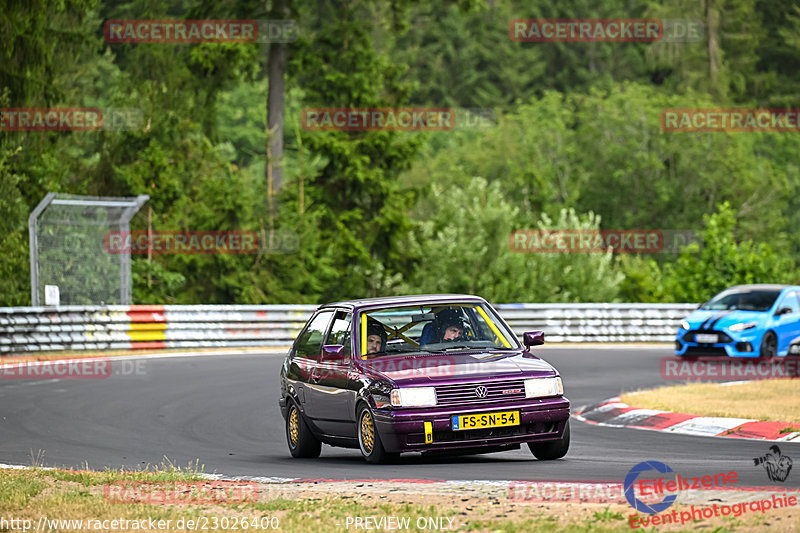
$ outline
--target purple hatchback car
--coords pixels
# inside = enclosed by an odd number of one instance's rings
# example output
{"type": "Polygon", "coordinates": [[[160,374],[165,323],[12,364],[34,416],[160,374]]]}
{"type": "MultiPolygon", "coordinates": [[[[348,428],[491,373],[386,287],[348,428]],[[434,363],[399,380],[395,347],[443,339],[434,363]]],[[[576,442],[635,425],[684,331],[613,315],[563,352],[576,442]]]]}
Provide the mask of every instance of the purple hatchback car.
{"type": "Polygon", "coordinates": [[[285,420],[287,443],[293,457],[319,457],[322,444],[359,449],[368,462],[378,463],[393,459],[403,452],[454,454],[482,453],[518,449],[524,442],[538,460],[563,458],[570,446],[569,401],[563,394],[563,384],[556,369],[530,352],[530,347],[544,343],[544,332],[526,332],[522,347],[510,328],[483,298],[466,295],[421,295],[355,300],[324,305],[317,309],[296,339],[282,366],[280,407],[285,420]]]}

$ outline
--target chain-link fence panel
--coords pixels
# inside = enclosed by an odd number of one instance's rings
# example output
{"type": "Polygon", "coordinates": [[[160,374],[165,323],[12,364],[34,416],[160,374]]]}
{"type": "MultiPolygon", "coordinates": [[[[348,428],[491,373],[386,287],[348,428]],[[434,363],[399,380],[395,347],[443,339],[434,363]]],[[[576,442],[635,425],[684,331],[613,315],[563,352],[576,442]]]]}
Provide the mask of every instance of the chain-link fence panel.
{"type": "Polygon", "coordinates": [[[129,231],[129,221],[149,198],[146,194],[135,197],[100,197],[80,196],[49,192],[29,216],[30,255],[31,259],[31,302],[33,306],[45,305],[45,286],[58,287],[59,305],[92,305],[131,304],[131,270],[129,253],[110,254],[104,247],[104,238],[109,231],[129,231]]]}

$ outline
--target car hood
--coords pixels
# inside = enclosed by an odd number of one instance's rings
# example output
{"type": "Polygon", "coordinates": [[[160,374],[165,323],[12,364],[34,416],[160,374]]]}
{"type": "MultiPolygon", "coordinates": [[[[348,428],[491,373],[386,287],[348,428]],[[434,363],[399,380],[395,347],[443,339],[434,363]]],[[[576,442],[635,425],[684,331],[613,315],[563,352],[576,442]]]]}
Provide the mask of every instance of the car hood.
{"type": "Polygon", "coordinates": [[[697,310],[686,319],[692,329],[711,329],[717,330],[724,329],[734,324],[755,321],[760,322],[768,316],[768,312],[739,310],[697,310]]]}
{"type": "Polygon", "coordinates": [[[363,362],[365,368],[381,377],[392,381],[399,385],[424,385],[432,382],[457,381],[479,381],[483,379],[500,377],[515,378],[544,377],[556,375],[556,370],[548,363],[527,352],[516,351],[509,353],[476,352],[468,354],[459,353],[453,354],[438,354],[407,356],[381,357],[363,362]]]}

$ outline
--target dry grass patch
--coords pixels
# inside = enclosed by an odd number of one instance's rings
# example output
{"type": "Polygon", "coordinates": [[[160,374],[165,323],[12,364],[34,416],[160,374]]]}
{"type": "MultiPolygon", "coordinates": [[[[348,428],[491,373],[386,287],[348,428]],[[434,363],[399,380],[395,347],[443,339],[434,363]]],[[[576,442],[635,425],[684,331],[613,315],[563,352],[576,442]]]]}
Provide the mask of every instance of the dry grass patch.
{"type": "Polygon", "coordinates": [[[737,384],[697,383],[675,386],[671,386],[621,395],[621,401],[629,405],[637,407],[706,416],[729,417],[795,423],[787,427],[797,427],[800,431],[800,379],[780,379],[778,380],[763,380],[737,384]]]}
{"type": "MultiPolygon", "coordinates": [[[[400,518],[411,526],[406,529],[379,527],[372,531],[443,531],[439,529],[416,527],[417,520],[431,518],[445,520],[440,526],[449,525],[444,531],[497,532],[513,533],[535,531],[562,533],[632,531],[627,519],[632,513],[630,506],[618,504],[517,501],[510,498],[507,488],[501,486],[486,488],[480,484],[464,486],[455,491],[452,487],[409,483],[298,483],[262,484],[258,502],[219,504],[177,504],[113,503],[103,497],[102,484],[117,481],[159,481],[189,477],[193,474],[171,470],[153,473],[87,472],[68,472],[38,469],[30,470],[6,470],[0,470],[0,517],[26,519],[36,525],[41,516],[47,516],[49,520],[83,520],[83,527],[64,525],[54,529],[63,532],[88,531],[85,520],[169,520],[172,526],[167,529],[111,527],[115,531],[221,531],[279,531],[295,533],[320,533],[357,531],[352,522],[353,517],[400,518]],[[188,520],[200,521],[201,527],[175,527],[188,520]],[[241,521],[245,518],[259,527],[241,527],[241,521]]],[[[793,532],[800,530],[800,507],[747,515],[736,518],[716,518],[683,524],[658,527],[658,531],[756,532],[761,531],[793,532]]]]}

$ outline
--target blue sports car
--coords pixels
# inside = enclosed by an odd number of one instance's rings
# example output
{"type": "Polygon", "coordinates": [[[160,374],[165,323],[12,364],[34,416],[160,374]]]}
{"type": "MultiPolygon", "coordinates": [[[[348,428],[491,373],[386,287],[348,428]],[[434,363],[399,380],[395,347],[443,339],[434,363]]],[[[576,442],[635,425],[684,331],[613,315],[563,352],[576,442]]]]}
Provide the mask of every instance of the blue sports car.
{"type": "Polygon", "coordinates": [[[800,336],[800,286],[761,284],[734,286],[718,294],[702,305],[682,322],[675,339],[675,352],[677,356],[689,357],[704,356],[759,357],[767,359],[777,356],[785,356],[792,341],[800,336]]]}

